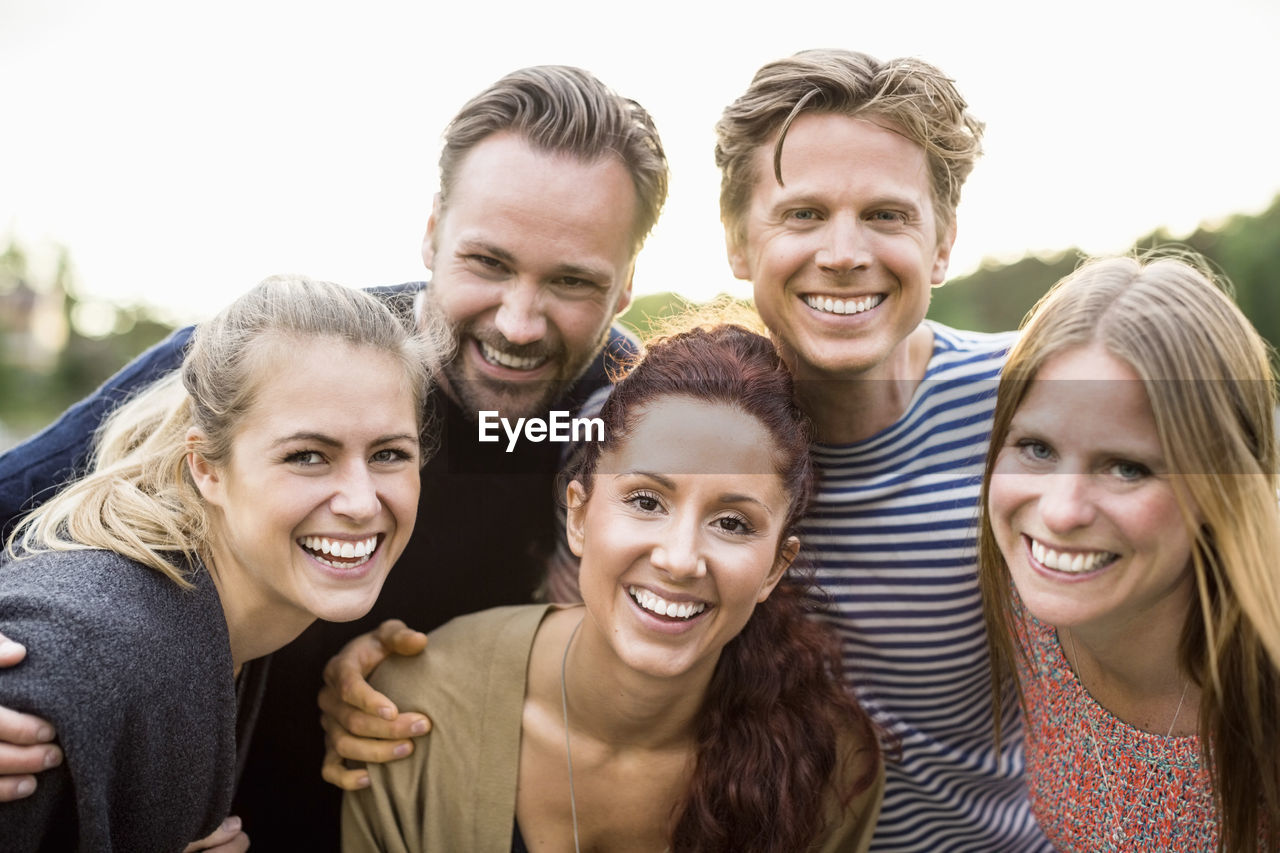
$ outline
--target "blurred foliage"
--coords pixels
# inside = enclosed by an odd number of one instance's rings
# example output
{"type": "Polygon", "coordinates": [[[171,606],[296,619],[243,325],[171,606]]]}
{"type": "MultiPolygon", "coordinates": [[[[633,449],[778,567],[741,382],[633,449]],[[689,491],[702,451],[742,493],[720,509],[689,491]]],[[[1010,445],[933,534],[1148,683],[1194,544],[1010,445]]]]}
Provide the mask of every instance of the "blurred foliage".
{"type": "MultiPolygon", "coordinates": [[[[96,305],[78,296],[67,252],[59,248],[52,273],[38,274],[23,248],[12,242],[0,258],[0,448],[48,423],[71,404],[83,397],[123,364],[172,330],[152,317],[145,307],[96,305]],[[40,350],[16,318],[34,298],[51,311],[60,346],[40,350]],[[86,334],[74,322],[85,307],[92,308],[100,326],[106,310],[111,333],[101,336],[86,334]]],[[[1202,227],[1183,239],[1158,230],[1136,242],[1135,250],[1171,245],[1189,248],[1206,256],[1232,283],[1238,303],[1263,336],[1280,348],[1280,200],[1278,196],[1269,209],[1257,216],[1238,215],[1215,227],[1202,227]]],[[[1057,280],[1073,271],[1084,255],[1071,248],[1053,255],[1025,257],[1011,264],[986,263],[977,271],[934,291],[929,316],[949,326],[980,331],[1015,329],[1036,300],[1057,280]]],[[[689,310],[690,302],[670,292],[637,297],[621,319],[644,339],[670,314],[689,310]]]]}
{"type": "MultiPolygon", "coordinates": [[[[1213,267],[1230,282],[1240,308],[1273,347],[1280,347],[1280,197],[1276,198],[1268,209],[1257,216],[1235,215],[1217,227],[1200,227],[1188,237],[1178,238],[1160,229],[1138,240],[1132,249],[1140,253],[1151,249],[1188,248],[1206,257],[1213,267]]],[[[1048,257],[1029,256],[1008,265],[986,265],[971,275],[956,278],[934,291],[929,316],[949,326],[978,331],[999,331],[1017,328],[1026,313],[1053,283],[1073,271],[1086,256],[1074,248],[1048,257]]]]}
{"type": "Polygon", "coordinates": [[[67,250],[57,248],[52,272],[41,273],[22,247],[12,242],[0,256],[0,449],[39,429],[111,376],[119,367],[172,331],[170,326],[154,319],[145,307],[111,305],[88,302],[78,295],[67,250]],[[76,322],[85,307],[94,308],[99,323],[109,322],[102,335],[87,335],[76,322]]]}

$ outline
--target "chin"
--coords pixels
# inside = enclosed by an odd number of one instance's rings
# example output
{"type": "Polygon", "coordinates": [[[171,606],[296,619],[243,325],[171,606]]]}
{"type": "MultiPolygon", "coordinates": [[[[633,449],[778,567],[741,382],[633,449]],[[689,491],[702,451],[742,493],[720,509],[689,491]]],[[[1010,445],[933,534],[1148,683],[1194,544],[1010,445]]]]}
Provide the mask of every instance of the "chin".
{"type": "Polygon", "coordinates": [[[361,618],[371,610],[377,599],[377,589],[370,594],[363,595],[320,593],[311,610],[312,615],[317,619],[332,622],[348,622],[361,618]]]}

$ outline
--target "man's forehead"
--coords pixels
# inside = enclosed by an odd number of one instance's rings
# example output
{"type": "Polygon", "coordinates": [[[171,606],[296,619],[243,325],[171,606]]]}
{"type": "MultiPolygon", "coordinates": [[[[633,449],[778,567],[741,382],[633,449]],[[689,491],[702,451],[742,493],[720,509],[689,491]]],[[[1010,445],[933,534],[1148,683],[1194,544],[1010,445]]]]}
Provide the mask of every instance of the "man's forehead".
{"type": "Polygon", "coordinates": [[[932,188],[927,155],[923,147],[913,140],[891,121],[875,116],[853,116],[836,113],[806,113],[799,115],[782,138],[780,130],[755,150],[753,195],[766,197],[775,203],[801,204],[820,201],[831,193],[857,185],[869,204],[873,201],[918,206],[932,206],[932,188]]]}

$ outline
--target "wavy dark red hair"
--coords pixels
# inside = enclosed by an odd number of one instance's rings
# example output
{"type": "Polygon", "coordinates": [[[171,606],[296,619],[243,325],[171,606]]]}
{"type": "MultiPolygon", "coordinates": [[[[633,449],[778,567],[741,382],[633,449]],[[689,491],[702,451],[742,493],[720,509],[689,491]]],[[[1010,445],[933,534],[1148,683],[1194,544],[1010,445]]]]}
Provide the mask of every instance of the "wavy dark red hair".
{"type": "MultiPolygon", "coordinates": [[[[881,760],[877,731],[845,685],[839,640],[819,616],[825,606],[808,573],[794,563],[767,600],[758,605],[742,632],[723,648],[697,726],[697,757],[688,789],[673,818],[671,851],[785,853],[805,850],[820,836],[829,796],[847,804],[875,780],[881,760]],[[843,790],[837,790],[842,761],[866,768],[843,790]]],[[[617,383],[600,415],[605,424],[605,441],[586,444],[574,476],[589,490],[599,456],[624,442],[643,407],[662,397],[678,396],[731,405],[756,418],[771,434],[773,461],[791,501],[778,548],[794,533],[812,495],[814,474],[809,454],[811,432],[808,420],[793,402],[793,380],[768,339],[734,324],[688,330],[653,343],[642,360],[617,383]]]]}

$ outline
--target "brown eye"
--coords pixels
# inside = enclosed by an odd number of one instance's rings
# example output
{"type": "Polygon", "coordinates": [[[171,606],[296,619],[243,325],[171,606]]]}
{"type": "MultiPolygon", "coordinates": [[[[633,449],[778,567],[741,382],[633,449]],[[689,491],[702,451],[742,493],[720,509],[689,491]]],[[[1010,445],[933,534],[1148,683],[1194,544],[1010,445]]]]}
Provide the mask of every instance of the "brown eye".
{"type": "Polygon", "coordinates": [[[719,518],[716,523],[720,529],[726,532],[738,534],[744,534],[753,532],[753,529],[747,521],[742,517],[730,515],[719,518]]]}

